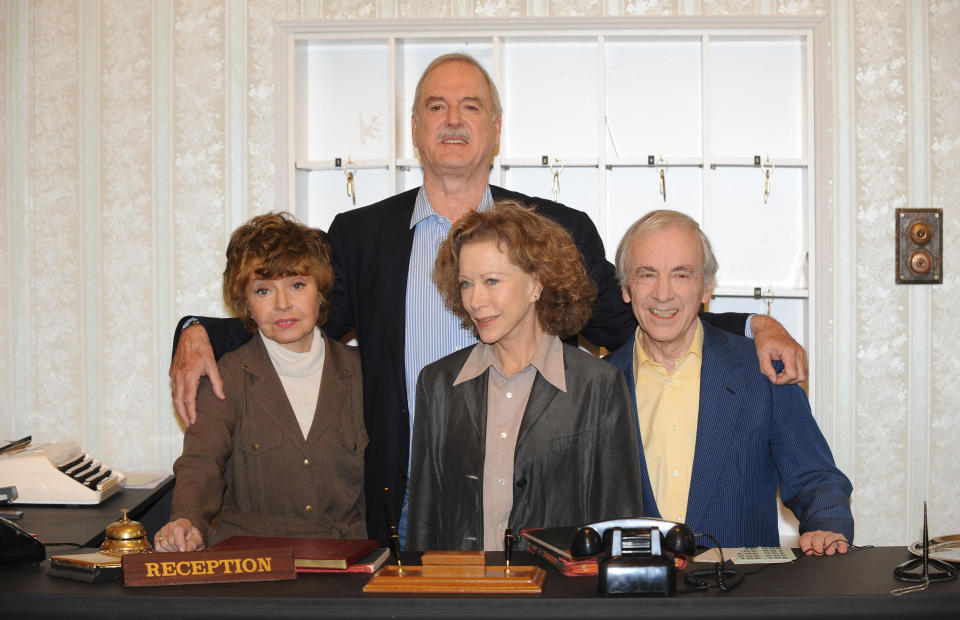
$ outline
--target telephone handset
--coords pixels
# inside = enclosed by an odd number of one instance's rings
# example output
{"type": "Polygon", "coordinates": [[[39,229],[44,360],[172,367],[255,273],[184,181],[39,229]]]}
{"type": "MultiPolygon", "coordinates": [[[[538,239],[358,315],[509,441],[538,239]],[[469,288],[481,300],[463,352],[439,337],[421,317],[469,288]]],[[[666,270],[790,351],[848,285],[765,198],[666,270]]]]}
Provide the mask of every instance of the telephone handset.
{"type": "Polygon", "coordinates": [[[685,524],[653,518],[633,518],[603,521],[580,527],[575,534],[571,544],[571,554],[575,559],[596,555],[602,551],[611,551],[619,529],[620,549],[614,555],[662,556],[672,560],[677,555],[689,556],[695,554],[696,544],[692,530],[685,524]],[[659,536],[650,535],[655,527],[659,532],[659,536]]]}
{"type": "Polygon", "coordinates": [[[676,561],[695,553],[696,547],[693,532],[687,525],[659,519],[645,518],[634,518],[603,521],[583,526],[578,529],[571,542],[570,553],[575,559],[598,555],[598,590],[605,595],[651,595],[670,596],[676,592],[676,561]]]}

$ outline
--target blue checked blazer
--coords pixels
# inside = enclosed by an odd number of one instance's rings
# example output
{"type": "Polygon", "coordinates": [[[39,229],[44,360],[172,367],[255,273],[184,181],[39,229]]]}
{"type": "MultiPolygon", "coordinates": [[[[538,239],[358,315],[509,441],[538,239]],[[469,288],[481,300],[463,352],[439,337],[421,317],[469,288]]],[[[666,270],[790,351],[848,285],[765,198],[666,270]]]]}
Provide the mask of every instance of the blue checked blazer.
{"type": "MultiPolygon", "coordinates": [[[[725,547],[756,546],[779,546],[777,495],[778,484],[783,502],[799,519],[801,532],[822,530],[842,533],[853,542],[854,525],[849,503],[853,485],[836,467],[829,447],[812,416],[805,392],[797,385],[776,386],[760,373],[753,341],[705,325],[696,443],[686,520],[693,531],[710,533],[725,547]]],[[[634,338],[609,355],[606,359],[623,371],[635,405],[633,361],[634,338]]],[[[643,505],[646,516],[660,517],[650,484],[638,426],[643,486],[643,505]]]]}

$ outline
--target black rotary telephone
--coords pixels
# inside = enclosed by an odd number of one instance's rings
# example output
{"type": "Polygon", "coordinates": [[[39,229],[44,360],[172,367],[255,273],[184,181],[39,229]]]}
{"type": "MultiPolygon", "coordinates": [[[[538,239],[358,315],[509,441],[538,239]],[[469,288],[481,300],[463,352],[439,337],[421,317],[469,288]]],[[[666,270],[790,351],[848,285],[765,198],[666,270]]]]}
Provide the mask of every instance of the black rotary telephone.
{"type": "Polygon", "coordinates": [[[687,525],[664,520],[643,518],[610,520],[582,526],[576,532],[571,543],[570,553],[575,559],[598,555],[598,591],[607,596],[670,596],[676,593],[676,560],[695,554],[696,547],[694,534],[687,525]]]}

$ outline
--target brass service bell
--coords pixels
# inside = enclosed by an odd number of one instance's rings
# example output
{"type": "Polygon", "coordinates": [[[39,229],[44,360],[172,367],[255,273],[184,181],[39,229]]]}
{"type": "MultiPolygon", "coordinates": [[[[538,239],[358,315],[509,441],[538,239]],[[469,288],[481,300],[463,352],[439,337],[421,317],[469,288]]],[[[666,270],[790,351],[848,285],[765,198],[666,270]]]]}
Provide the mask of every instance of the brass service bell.
{"type": "Polygon", "coordinates": [[[103,553],[113,555],[121,555],[131,553],[151,552],[153,549],[147,538],[145,529],[142,523],[128,519],[128,509],[121,509],[121,519],[107,526],[104,541],[99,549],[103,553]]]}

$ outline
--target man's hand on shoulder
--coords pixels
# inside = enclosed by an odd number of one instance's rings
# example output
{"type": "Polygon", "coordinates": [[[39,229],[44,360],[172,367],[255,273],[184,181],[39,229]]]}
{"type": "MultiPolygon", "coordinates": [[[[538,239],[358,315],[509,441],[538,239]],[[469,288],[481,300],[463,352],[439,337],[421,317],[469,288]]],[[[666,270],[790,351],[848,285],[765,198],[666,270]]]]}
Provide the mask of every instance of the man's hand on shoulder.
{"type": "Polygon", "coordinates": [[[779,385],[801,383],[807,380],[808,376],[807,360],[805,351],[776,320],[764,315],[754,315],[751,321],[751,327],[754,337],[761,372],[773,383],[779,385]],[[783,364],[783,369],[778,375],[772,364],[773,360],[780,360],[783,364]]]}
{"type": "Polygon", "coordinates": [[[199,323],[190,326],[180,334],[178,346],[169,370],[174,408],[184,425],[188,427],[196,421],[196,396],[200,377],[205,376],[209,378],[214,394],[221,400],[225,399],[223,384],[206,330],[199,323]]]}
{"type": "Polygon", "coordinates": [[[825,555],[844,554],[848,552],[849,544],[844,535],[839,533],[817,530],[803,533],[800,537],[800,548],[803,553],[807,555],[825,555]]]}

